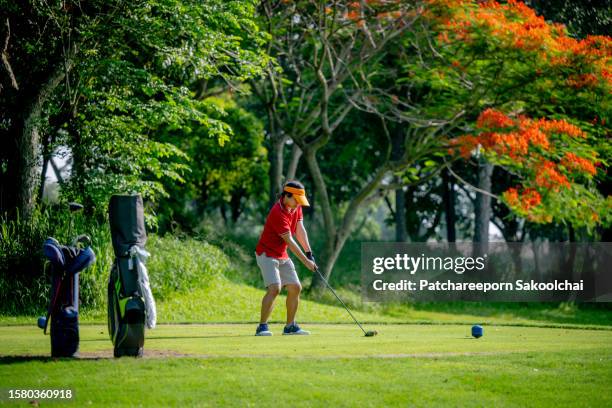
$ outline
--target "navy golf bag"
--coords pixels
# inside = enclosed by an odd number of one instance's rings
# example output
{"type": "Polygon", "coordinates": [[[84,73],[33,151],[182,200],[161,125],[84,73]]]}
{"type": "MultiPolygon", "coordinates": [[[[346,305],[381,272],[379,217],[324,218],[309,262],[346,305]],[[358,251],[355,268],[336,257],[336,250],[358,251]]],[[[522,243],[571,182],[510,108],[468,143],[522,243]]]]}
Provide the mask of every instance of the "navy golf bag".
{"type": "Polygon", "coordinates": [[[149,328],[155,327],[155,306],[150,290],[146,268],[144,263],[149,254],[144,249],[147,237],[144,222],[143,202],[140,195],[113,195],[109,204],[109,218],[115,261],[111,270],[108,286],[108,328],[114,347],[114,356],[142,356],[145,336],[145,324],[149,328]]]}
{"type": "Polygon", "coordinates": [[[68,246],[60,245],[58,241],[53,238],[47,238],[43,245],[43,253],[50,263],[52,280],[51,297],[48,308],[46,318],[42,317],[39,320],[39,327],[44,328],[45,335],[50,319],[51,356],[56,357],[73,357],[77,355],[79,346],[79,326],[78,321],[79,299],[79,272],[85,269],[95,261],[95,255],[91,247],[81,248],[74,246],[68,246]]]}

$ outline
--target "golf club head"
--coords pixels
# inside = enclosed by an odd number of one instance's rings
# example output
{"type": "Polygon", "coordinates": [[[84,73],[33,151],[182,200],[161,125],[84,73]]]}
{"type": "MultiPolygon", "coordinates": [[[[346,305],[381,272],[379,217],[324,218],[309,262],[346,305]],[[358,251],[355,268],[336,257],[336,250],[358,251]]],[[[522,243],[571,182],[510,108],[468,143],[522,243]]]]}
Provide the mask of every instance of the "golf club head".
{"type": "Polygon", "coordinates": [[[365,333],[365,337],[372,337],[377,335],[379,333],[375,330],[371,330],[373,331],[368,331],[365,333]]]}

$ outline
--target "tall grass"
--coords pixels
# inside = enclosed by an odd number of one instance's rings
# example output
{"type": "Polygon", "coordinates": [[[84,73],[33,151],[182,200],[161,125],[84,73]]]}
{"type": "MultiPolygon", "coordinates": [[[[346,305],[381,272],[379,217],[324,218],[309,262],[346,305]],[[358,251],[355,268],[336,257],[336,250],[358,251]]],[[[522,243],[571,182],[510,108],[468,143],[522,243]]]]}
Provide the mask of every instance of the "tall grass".
{"type": "Polygon", "coordinates": [[[32,314],[39,313],[45,309],[48,301],[51,276],[50,269],[42,253],[42,244],[47,237],[54,236],[60,243],[69,244],[76,234],[87,233],[92,239],[92,247],[97,256],[96,263],[80,275],[81,289],[80,296],[84,305],[98,307],[103,304],[103,294],[98,289],[109,266],[110,237],[107,224],[101,224],[80,214],[70,214],[66,206],[37,207],[29,219],[25,220],[18,215],[10,220],[7,216],[0,217],[0,312],[7,314],[32,314]]]}

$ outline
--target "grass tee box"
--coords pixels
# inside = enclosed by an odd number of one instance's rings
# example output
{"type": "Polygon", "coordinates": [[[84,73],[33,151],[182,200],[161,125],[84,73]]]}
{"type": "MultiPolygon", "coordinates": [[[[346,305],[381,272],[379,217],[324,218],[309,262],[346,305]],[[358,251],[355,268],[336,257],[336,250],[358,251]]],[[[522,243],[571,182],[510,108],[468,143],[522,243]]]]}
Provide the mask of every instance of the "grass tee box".
{"type": "MultiPolygon", "coordinates": [[[[74,400],[64,405],[132,405],[155,406],[186,404],[203,406],[268,405],[291,398],[291,405],[302,406],[336,405],[341,406],[430,406],[434,405],[519,406],[610,406],[612,400],[609,391],[612,375],[612,330],[593,330],[527,327],[487,326],[487,335],[480,339],[473,339],[467,325],[376,325],[381,335],[368,339],[361,337],[352,325],[309,325],[313,333],[310,337],[279,336],[260,338],[253,336],[252,325],[227,324],[223,325],[162,325],[147,335],[144,359],[123,358],[114,360],[105,325],[87,325],[82,328],[81,360],[48,359],[48,339],[40,336],[35,327],[13,326],[0,328],[0,382],[4,388],[70,388],[75,392],[74,400]],[[119,372],[130,372],[128,383],[115,381],[119,372]]],[[[282,329],[282,323],[270,327],[277,332],[282,329]]]]}

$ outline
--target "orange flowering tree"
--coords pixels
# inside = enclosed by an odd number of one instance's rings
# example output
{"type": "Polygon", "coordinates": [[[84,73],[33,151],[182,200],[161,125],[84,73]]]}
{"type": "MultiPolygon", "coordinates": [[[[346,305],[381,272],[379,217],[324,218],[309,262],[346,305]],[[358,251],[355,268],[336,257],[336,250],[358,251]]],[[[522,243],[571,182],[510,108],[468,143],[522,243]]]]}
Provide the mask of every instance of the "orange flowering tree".
{"type": "MultiPolygon", "coordinates": [[[[477,87],[479,79],[489,87],[491,95],[495,96],[494,104],[508,102],[511,98],[543,113],[558,113],[558,106],[564,106],[567,115],[581,115],[581,111],[593,112],[593,104],[600,104],[600,113],[610,115],[610,86],[612,82],[612,38],[604,36],[590,36],[581,40],[576,40],[567,34],[563,25],[549,23],[522,2],[511,0],[504,4],[493,1],[478,2],[459,0],[428,0],[430,5],[426,13],[437,34],[437,44],[449,62],[444,73],[451,77],[465,79],[473,87],[477,87]]],[[[599,119],[595,116],[588,119],[599,119]]]]}
{"type": "Polygon", "coordinates": [[[543,222],[562,221],[591,228],[600,222],[608,224],[612,221],[612,197],[604,198],[595,190],[594,179],[599,169],[607,164],[587,141],[589,134],[565,120],[533,119],[523,116],[512,118],[495,109],[487,109],[477,118],[475,134],[463,135],[452,140],[463,157],[467,158],[479,150],[491,162],[501,166],[515,176],[518,182],[516,186],[508,188],[501,196],[502,200],[517,214],[533,222],[543,222]]]}
{"type": "MultiPolygon", "coordinates": [[[[598,224],[612,224],[612,198],[601,197],[595,185],[604,177],[609,153],[612,72],[611,68],[612,40],[604,36],[592,36],[579,40],[569,37],[563,25],[549,23],[522,2],[511,0],[503,4],[495,1],[429,0],[424,15],[431,29],[427,40],[434,63],[429,66],[429,87],[436,89],[445,109],[463,110],[465,119],[462,135],[451,139],[451,147],[458,157],[467,158],[475,154],[511,173],[516,184],[507,187],[500,197],[516,214],[534,222],[561,222],[591,228],[598,224]]],[[[424,74],[415,70],[419,78],[424,74]]]]}

